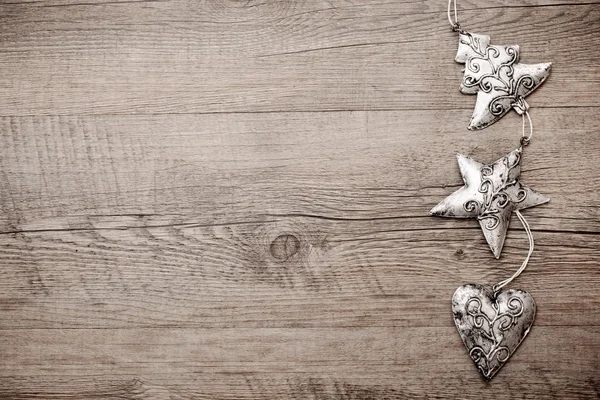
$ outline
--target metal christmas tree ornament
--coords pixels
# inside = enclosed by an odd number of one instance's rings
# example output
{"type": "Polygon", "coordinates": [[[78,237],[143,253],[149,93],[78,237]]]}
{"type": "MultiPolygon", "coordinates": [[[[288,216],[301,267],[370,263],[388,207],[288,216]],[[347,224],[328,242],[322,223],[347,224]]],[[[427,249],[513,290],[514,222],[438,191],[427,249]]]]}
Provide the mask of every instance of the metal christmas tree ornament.
{"type": "Polygon", "coordinates": [[[528,236],[529,250],[519,269],[510,277],[495,284],[488,290],[481,285],[471,284],[462,285],[455,292],[452,299],[452,312],[457,329],[470,357],[481,375],[487,381],[491,380],[508,360],[529,333],[535,319],[536,305],[531,294],[519,289],[504,289],[524,271],[534,250],[534,241],[530,226],[519,211],[549,202],[547,197],[522,184],[519,180],[524,147],[529,144],[533,135],[533,125],[525,98],[548,78],[551,63],[531,64],[519,64],[519,47],[490,45],[490,36],[470,33],[461,28],[457,18],[456,0],[448,0],[448,19],[453,30],[459,34],[459,44],[455,61],[466,64],[460,88],[461,93],[477,95],[476,105],[468,128],[472,130],[485,129],[513,109],[522,117],[522,132],[519,147],[491,164],[484,164],[458,153],[457,158],[464,185],[430,210],[431,215],[445,217],[477,219],[487,242],[495,257],[500,258],[512,214],[516,214],[528,236]],[[529,124],[529,134],[526,136],[526,120],[529,124]]]}
{"type": "Polygon", "coordinates": [[[467,129],[474,130],[482,129],[497,121],[513,108],[520,114],[529,108],[524,99],[544,82],[550,73],[551,63],[529,64],[519,63],[519,46],[490,46],[490,36],[473,34],[462,30],[459,35],[459,46],[455,61],[465,64],[464,75],[460,87],[460,91],[465,94],[477,94],[475,108],[467,129]]]}
{"type": "Polygon", "coordinates": [[[525,113],[529,108],[525,98],[542,84],[547,78],[551,69],[552,63],[524,64],[519,62],[520,47],[516,45],[490,45],[490,36],[471,33],[462,29],[457,19],[456,1],[454,0],[454,22],[451,17],[451,6],[453,0],[449,0],[448,7],[448,18],[453,30],[459,33],[459,43],[455,61],[465,64],[464,75],[460,87],[460,91],[465,94],[476,94],[477,98],[474,111],[468,126],[469,130],[477,130],[485,128],[497,121],[513,108],[520,114],[525,113]]]}

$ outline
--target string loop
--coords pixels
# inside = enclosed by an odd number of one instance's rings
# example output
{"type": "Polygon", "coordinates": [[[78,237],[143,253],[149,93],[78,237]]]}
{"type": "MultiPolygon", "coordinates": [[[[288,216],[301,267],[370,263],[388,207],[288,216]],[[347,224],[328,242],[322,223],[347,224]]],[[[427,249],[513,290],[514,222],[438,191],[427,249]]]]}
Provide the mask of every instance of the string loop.
{"type": "Polygon", "coordinates": [[[529,144],[531,139],[533,135],[533,127],[532,120],[528,111],[530,107],[523,97],[519,96],[511,105],[515,110],[518,114],[522,116],[522,131],[521,144],[525,146],[529,144]],[[530,132],[528,136],[525,135],[525,118],[526,116],[529,122],[530,132]]]}
{"type": "Polygon", "coordinates": [[[500,282],[493,286],[493,290],[494,294],[498,293],[502,288],[510,283],[520,275],[524,271],[527,266],[534,249],[534,241],[532,233],[528,223],[522,215],[519,210],[514,210],[517,216],[521,222],[527,234],[529,242],[529,250],[527,255],[521,266],[511,277],[500,282]]]}
{"type": "Polygon", "coordinates": [[[521,144],[525,146],[529,144],[533,135],[533,127],[532,120],[528,111],[526,110],[522,115],[522,131],[521,144]],[[530,131],[528,136],[525,135],[525,117],[527,117],[529,124],[530,131]]]}
{"type": "Polygon", "coordinates": [[[459,24],[457,14],[456,0],[449,0],[448,3],[447,13],[448,19],[449,22],[453,31],[457,32],[461,30],[460,22],[459,24]],[[452,14],[451,10],[452,6],[453,4],[453,8],[454,20],[452,20],[451,14],[452,14]]]}

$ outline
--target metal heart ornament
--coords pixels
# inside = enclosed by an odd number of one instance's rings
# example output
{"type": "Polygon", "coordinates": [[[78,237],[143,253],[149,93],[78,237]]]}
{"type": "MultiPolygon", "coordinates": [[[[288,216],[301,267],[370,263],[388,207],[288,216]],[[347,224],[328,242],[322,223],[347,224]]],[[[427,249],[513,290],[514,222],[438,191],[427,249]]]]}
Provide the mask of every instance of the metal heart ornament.
{"type": "Polygon", "coordinates": [[[479,285],[468,284],[459,287],[455,292],[452,301],[452,310],[456,326],[469,354],[483,378],[487,381],[491,380],[494,376],[507,361],[528,334],[535,318],[536,306],[532,296],[524,291],[513,289],[503,291],[495,295],[491,294],[479,285]]]}

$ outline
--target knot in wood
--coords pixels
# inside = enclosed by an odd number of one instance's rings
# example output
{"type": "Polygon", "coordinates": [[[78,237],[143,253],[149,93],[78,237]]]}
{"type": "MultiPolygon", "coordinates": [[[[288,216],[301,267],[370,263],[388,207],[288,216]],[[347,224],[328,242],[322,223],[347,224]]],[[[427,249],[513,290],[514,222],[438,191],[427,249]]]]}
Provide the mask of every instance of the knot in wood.
{"type": "Polygon", "coordinates": [[[273,257],[278,260],[284,261],[288,259],[299,251],[300,247],[300,243],[299,239],[295,236],[290,234],[282,234],[274,239],[270,246],[270,252],[273,257]]]}

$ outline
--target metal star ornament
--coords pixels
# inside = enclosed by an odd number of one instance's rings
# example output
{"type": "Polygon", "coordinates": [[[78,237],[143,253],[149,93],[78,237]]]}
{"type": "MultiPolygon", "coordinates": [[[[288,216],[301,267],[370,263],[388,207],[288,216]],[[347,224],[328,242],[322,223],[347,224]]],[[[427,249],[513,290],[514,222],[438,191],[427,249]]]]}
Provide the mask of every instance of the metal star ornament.
{"type": "Polygon", "coordinates": [[[524,99],[544,82],[550,73],[551,63],[525,64],[519,62],[519,46],[508,46],[490,45],[490,37],[486,35],[474,34],[461,30],[459,37],[459,47],[454,61],[465,64],[464,74],[460,89],[463,94],[477,94],[475,108],[467,129],[474,130],[482,129],[496,122],[513,107],[520,115],[528,110],[529,106],[524,99]]]}
{"type": "Polygon", "coordinates": [[[499,258],[503,247],[510,220],[513,210],[520,210],[546,203],[551,200],[519,182],[522,146],[491,164],[483,164],[461,154],[457,155],[458,165],[465,185],[456,191],[430,210],[430,214],[435,216],[461,218],[477,218],[483,231],[485,237],[495,257],[499,258]]]}

